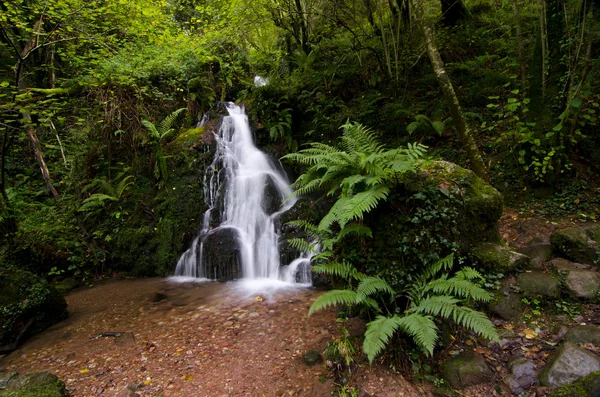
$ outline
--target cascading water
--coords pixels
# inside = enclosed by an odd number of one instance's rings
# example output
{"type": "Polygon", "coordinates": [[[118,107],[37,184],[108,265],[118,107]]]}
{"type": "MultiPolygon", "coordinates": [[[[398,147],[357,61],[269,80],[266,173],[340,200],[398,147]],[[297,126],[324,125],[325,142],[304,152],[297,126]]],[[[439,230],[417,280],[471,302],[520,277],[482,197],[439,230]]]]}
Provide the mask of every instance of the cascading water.
{"type": "Polygon", "coordinates": [[[242,108],[230,103],[227,107],[229,116],[224,117],[221,127],[215,136],[216,151],[212,164],[207,168],[204,178],[204,196],[209,208],[204,214],[202,230],[189,249],[179,258],[174,276],[215,279],[266,279],[291,283],[310,283],[309,257],[304,255],[283,268],[280,262],[279,235],[276,225],[278,216],[293,206],[295,199],[290,198],[292,191],[284,174],[275,168],[266,155],[255,147],[247,118],[242,108]]]}

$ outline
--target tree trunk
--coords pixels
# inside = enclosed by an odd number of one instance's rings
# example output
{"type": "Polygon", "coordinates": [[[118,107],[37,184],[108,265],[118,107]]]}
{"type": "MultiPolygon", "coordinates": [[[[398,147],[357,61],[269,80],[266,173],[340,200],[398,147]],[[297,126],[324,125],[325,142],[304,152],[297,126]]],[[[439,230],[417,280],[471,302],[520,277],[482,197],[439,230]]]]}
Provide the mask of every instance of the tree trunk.
{"type": "Polygon", "coordinates": [[[513,6],[513,13],[515,21],[516,42],[517,46],[517,56],[520,68],[521,90],[524,91],[527,86],[527,74],[525,57],[524,52],[524,48],[523,39],[521,27],[520,14],[519,8],[517,0],[513,0],[512,4],[513,6]]]}
{"type": "Polygon", "coordinates": [[[467,153],[472,168],[475,174],[484,180],[489,181],[489,177],[482,157],[475,142],[470,128],[462,112],[460,104],[451,82],[445,70],[444,65],[436,45],[433,31],[425,19],[423,7],[421,0],[411,0],[412,7],[418,24],[421,28],[425,41],[426,50],[448,106],[460,140],[467,153]]]}
{"type": "MultiPolygon", "coordinates": [[[[20,112],[25,121],[24,125],[26,130],[26,133],[33,147],[35,157],[40,168],[42,176],[48,188],[57,201],[60,196],[53,186],[50,176],[48,168],[44,160],[43,154],[39,140],[35,129],[33,126],[31,114],[24,106],[20,112]]],[[[41,19],[34,24],[34,29],[29,40],[18,55],[18,59],[14,69],[16,85],[19,91],[23,91],[26,87],[23,78],[24,61],[37,45],[42,24],[41,19]]]]}

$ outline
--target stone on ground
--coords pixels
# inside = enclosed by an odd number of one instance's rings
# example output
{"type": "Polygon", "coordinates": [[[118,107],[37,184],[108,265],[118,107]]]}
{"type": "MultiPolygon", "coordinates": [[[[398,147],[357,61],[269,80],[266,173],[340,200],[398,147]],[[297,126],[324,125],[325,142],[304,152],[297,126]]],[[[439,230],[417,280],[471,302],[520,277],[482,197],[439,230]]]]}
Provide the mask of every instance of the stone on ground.
{"type": "Polygon", "coordinates": [[[595,397],[600,396],[600,371],[588,375],[574,382],[566,384],[558,388],[549,394],[548,397],[595,397]]]}
{"type": "Polygon", "coordinates": [[[558,297],[560,293],[559,286],[559,280],[553,276],[540,271],[532,271],[517,275],[517,282],[521,290],[525,295],[533,297],[538,296],[553,298],[558,297]]]}
{"type": "Polygon", "coordinates": [[[552,245],[545,243],[540,243],[538,244],[534,244],[530,246],[523,248],[517,249],[517,253],[518,252],[527,256],[531,259],[532,264],[535,266],[539,266],[545,262],[547,262],[552,256],[552,245]]]}
{"type": "Polygon", "coordinates": [[[554,253],[574,261],[592,265],[600,266],[600,225],[592,225],[561,230],[553,233],[550,238],[554,253]]]}
{"type": "Polygon", "coordinates": [[[536,376],[535,365],[533,362],[523,357],[517,357],[509,362],[510,373],[505,380],[506,385],[510,388],[512,393],[516,395],[522,393],[537,382],[536,376]]]}
{"type": "Polygon", "coordinates": [[[485,269],[498,271],[509,272],[528,267],[531,263],[530,257],[512,250],[508,247],[493,243],[484,243],[477,246],[472,252],[473,258],[485,269]]]}
{"type": "Polygon", "coordinates": [[[470,350],[461,353],[455,357],[448,359],[442,363],[440,370],[443,378],[449,383],[452,388],[459,389],[491,381],[493,377],[493,374],[482,355],[470,350]]]}
{"type": "Polygon", "coordinates": [[[584,270],[576,269],[574,270],[570,270],[566,278],[566,285],[573,295],[578,298],[591,299],[596,298],[600,290],[600,273],[590,270],[584,270]]]}
{"type": "Polygon", "coordinates": [[[560,272],[565,271],[569,271],[575,269],[584,269],[588,268],[587,266],[579,263],[573,262],[563,258],[555,258],[546,263],[555,269],[560,272]]]}
{"type": "Polygon", "coordinates": [[[511,320],[515,319],[519,317],[525,312],[526,306],[521,300],[520,296],[514,293],[509,292],[507,296],[503,294],[500,298],[494,301],[490,307],[491,312],[495,315],[504,320],[511,320]]]}
{"type": "Polygon", "coordinates": [[[600,370],[600,358],[592,353],[569,342],[565,342],[556,350],[555,350],[548,360],[539,378],[541,384],[545,386],[560,386],[574,381],[580,378],[600,370]]]}
{"type": "Polygon", "coordinates": [[[581,344],[590,343],[599,347],[600,347],[600,326],[594,325],[576,325],[571,327],[564,336],[564,339],[570,342],[575,343],[581,344]]]}
{"type": "Polygon", "coordinates": [[[16,373],[0,373],[0,397],[64,397],[68,396],[64,384],[59,378],[52,374],[45,372],[38,372],[29,374],[19,375],[16,373]]]}
{"type": "Polygon", "coordinates": [[[312,350],[304,354],[303,353],[302,359],[305,364],[311,366],[321,363],[323,359],[321,355],[318,351],[312,350]]]}

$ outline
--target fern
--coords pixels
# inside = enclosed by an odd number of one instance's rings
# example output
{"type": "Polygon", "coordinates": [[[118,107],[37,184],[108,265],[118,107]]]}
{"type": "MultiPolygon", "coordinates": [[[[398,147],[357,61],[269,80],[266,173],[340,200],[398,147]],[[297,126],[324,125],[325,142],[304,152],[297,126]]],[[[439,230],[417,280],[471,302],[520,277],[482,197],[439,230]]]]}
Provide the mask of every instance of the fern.
{"type": "Polygon", "coordinates": [[[357,293],[351,290],[331,290],[320,296],[319,296],[311,306],[308,313],[309,318],[314,312],[322,310],[332,306],[336,306],[342,304],[348,305],[352,305],[356,303],[357,293]]]}
{"type": "Polygon", "coordinates": [[[380,292],[386,293],[390,295],[392,299],[395,297],[395,291],[389,285],[386,281],[379,277],[366,277],[361,280],[356,290],[357,294],[357,300],[359,303],[367,298],[367,297],[380,292]]]}

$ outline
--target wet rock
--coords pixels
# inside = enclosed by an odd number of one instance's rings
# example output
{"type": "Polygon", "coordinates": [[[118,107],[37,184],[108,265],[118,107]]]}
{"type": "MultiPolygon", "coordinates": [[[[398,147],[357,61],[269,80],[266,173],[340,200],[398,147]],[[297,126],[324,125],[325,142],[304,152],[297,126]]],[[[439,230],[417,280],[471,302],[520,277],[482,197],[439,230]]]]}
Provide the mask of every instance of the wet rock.
{"type": "Polygon", "coordinates": [[[587,299],[592,299],[596,297],[600,291],[600,274],[597,272],[589,270],[584,270],[577,269],[573,270],[570,270],[566,278],[566,284],[568,288],[575,297],[587,299]]]}
{"type": "Polygon", "coordinates": [[[155,293],[154,293],[150,296],[149,301],[153,303],[157,303],[162,301],[168,298],[168,296],[162,293],[157,292],[155,293]]]}
{"type": "Polygon", "coordinates": [[[28,271],[0,263],[0,325],[0,351],[9,351],[14,349],[26,336],[43,330],[61,320],[65,319],[68,314],[66,309],[67,305],[63,296],[45,280],[28,271]]]}
{"type": "Polygon", "coordinates": [[[574,382],[566,384],[558,388],[549,394],[548,397],[596,397],[600,396],[600,372],[594,372],[574,382]]]}
{"type": "Polygon", "coordinates": [[[19,375],[15,373],[0,373],[0,396],[11,397],[64,397],[68,396],[64,383],[59,378],[52,374],[45,372],[39,372],[27,374],[19,375]]]}
{"type": "Polygon", "coordinates": [[[505,380],[505,382],[510,389],[512,393],[517,395],[524,392],[527,389],[534,385],[537,381],[536,377],[535,364],[531,361],[523,357],[517,357],[509,362],[510,375],[505,380]]]}
{"type": "Polygon", "coordinates": [[[555,350],[548,360],[539,378],[541,384],[545,386],[560,386],[567,383],[572,382],[580,378],[600,370],[600,358],[597,356],[569,342],[565,342],[556,350],[555,350]]]}
{"type": "Polygon", "coordinates": [[[582,344],[589,343],[600,347],[600,326],[594,325],[576,325],[571,327],[564,336],[564,339],[570,342],[582,344]]]}
{"type": "Polygon", "coordinates": [[[281,192],[276,183],[271,176],[267,176],[265,180],[265,184],[263,194],[263,199],[261,205],[263,209],[266,213],[270,215],[280,210],[284,199],[281,192]]]}
{"type": "Polygon", "coordinates": [[[592,265],[600,266],[600,225],[589,226],[566,229],[554,232],[551,236],[550,239],[554,252],[559,255],[574,261],[592,265]]]}
{"type": "Polygon", "coordinates": [[[527,256],[512,250],[508,247],[493,243],[484,243],[477,246],[472,252],[473,257],[482,267],[486,269],[507,272],[509,272],[528,267],[531,262],[530,258],[527,256]]]}
{"type": "Polygon", "coordinates": [[[554,298],[558,297],[560,292],[559,287],[559,280],[553,276],[540,271],[532,271],[517,275],[517,282],[522,291],[525,295],[534,297],[539,296],[554,298]]]}
{"type": "Polygon", "coordinates": [[[440,368],[442,376],[453,388],[458,389],[487,382],[492,380],[493,374],[486,362],[483,356],[473,351],[464,351],[457,356],[449,359],[443,362],[440,368]]]}
{"type": "Polygon", "coordinates": [[[550,259],[552,256],[552,245],[544,243],[540,243],[538,244],[534,244],[528,247],[517,249],[517,253],[518,252],[527,256],[531,259],[532,265],[539,266],[550,259]]]}
{"type": "Polygon", "coordinates": [[[238,240],[238,232],[232,228],[219,228],[214,230],[204,238],[203,245],[203,259],[204,273],[206,277],[222,281],[229,281],[235,279],[241,278],[242,274],[241,265],[241,255],[238,240]]]}
{"type": "Polygon", "coordinates": [[[313,350],[311,351],[306,352],[308,353],[303,354],[302,359],[305,364],[311,366],[318,364],[324,361],[321,355],[318,351],[313,350]]]}
{"type": "Polygon", "coordinates": [[[494,301],[494,302],[490,307],[491,312],[495,315],[505,320],[511,320],[519,317],[525,312],[526,308],[525,304],[521,301],[521,297],[514,293],[509,293],[506,295],[502,294],[500,298],[494,301]]]}

